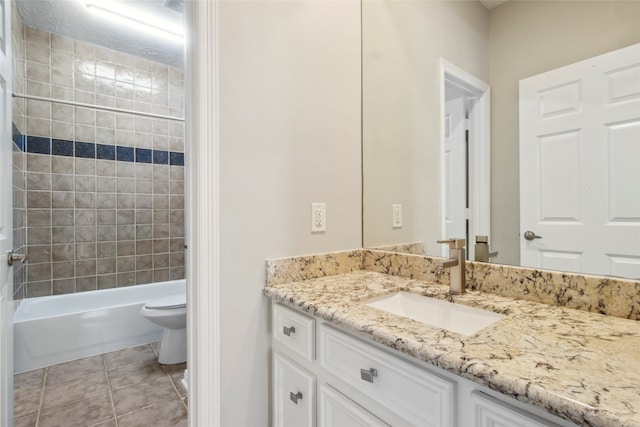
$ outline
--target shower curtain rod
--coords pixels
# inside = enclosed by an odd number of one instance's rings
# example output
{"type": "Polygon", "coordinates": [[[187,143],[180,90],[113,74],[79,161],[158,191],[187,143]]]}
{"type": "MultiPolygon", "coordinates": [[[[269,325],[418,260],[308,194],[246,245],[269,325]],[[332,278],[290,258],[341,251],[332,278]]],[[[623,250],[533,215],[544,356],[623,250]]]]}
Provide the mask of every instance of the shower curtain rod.
{"type": "Polygon", "coordinates": [[[157,114],[141,112],[131,110],[121,109],[77,102],[56,99],[44,97],[18,94],[13,93],[11,97],[17,98],[49,102],[62,104],[80,107],[97,109],[111,112],[131,114],[153,118],[162,119],[184,122],[184,118],[180,118],[176,117],[157,114]]]}

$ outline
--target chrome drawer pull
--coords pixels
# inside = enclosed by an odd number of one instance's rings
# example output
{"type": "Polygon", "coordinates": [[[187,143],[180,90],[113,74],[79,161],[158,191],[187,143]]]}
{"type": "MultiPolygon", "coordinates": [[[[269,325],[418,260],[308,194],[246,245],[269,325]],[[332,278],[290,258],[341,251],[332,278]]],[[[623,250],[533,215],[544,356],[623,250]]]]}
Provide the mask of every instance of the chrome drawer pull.
{"type": "Polygon", "coordinates": [[[373,378],[378,376],[377,375],[377,370],[373,368],[372,368],[368,370],[362,369],[360,369],[361,379],[371,383],[373,383],[373,378]]]}
{"type": "Polygon", "coordinates": [[[292,334],[296,332],[295,327],[285,327],[287,326],[283,327],[283,332],[286,336],[290,336],[292,334]]]}
{"type": "Polygon", "coordinates": [[[302,395],[303,396],[301,392],[298,392],[294,394],[293,392],[290,392],[290,400],[295,404],[297,404],[299,399],[302,399],[302,395]]]}

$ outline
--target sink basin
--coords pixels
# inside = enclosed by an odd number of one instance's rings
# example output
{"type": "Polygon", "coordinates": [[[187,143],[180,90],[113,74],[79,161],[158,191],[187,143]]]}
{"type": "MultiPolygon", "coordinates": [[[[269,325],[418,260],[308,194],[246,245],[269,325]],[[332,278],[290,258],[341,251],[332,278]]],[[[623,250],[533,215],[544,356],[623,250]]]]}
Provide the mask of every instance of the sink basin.
{"type": "Polygon", "coordinates": [[[365,301],[365,305],[372,307],[397,315],[410,318],[417,321],[464,335],[470,336],[484,328],[504,318],[506,316],[488,311],[406,292],[397,292],[365,301]]]}

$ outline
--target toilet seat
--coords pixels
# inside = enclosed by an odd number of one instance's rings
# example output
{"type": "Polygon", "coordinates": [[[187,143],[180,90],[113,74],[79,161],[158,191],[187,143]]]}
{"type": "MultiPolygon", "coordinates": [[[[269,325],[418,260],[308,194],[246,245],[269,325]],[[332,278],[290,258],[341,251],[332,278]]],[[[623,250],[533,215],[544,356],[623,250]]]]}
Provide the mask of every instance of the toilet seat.
{"type": "Polygon", "coordinates": [[[157,310],[166,310],[182,308],[186,307],[186,293],[179,293],[159,298],[146,302],[145,307],[146,309],[157,310]]]}

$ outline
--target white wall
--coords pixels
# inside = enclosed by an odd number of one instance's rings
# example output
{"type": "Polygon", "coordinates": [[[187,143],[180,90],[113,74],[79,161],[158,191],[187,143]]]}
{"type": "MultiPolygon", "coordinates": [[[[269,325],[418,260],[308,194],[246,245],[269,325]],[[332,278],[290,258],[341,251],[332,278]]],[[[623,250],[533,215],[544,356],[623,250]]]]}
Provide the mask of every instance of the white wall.
{"type": "Polygon", "coordinates": [[[435,241],[441,238],[440,201],[440,146],[441,124],[440,99],[440,57],[486,82],[489,76],[488,57],[489,11],[477,1],[363,1],[363,66],[364,206],[364,246],[369,247],[420,241],[425,242],[429,254],[441,253],[435,241]],[[403,204],[403,228],[392,229],[392,204],[396,203],[403,204]]]}
{"type": "Polygon", "coordinates": [[[492,10],[490,18],[490,77],[492,104],[491,115],[492,139],[491,216],[492,248],[501,252],[496,262],[519,265],[519,239],[518,104],[518,80],[604,53],[640,42],[640,26],[637,21],[640,14],[640,1],[511,1],[492,10]]]}
{"type": "Polygon", "coordinates": [[[360,99],[360,9],[358,1],[239,1],[222,1],[219,6],[220,160],[221,342],[221,406],[223,426],[267,426],[269,418],[270,331],[267,298],[262,295],[265,278],[264,260],[268,258],[359,248],[361,244],[360,99]],[[323,234],[310,234],[310,202],[325,202],[327,206],[327,231],[323,234]]]}

